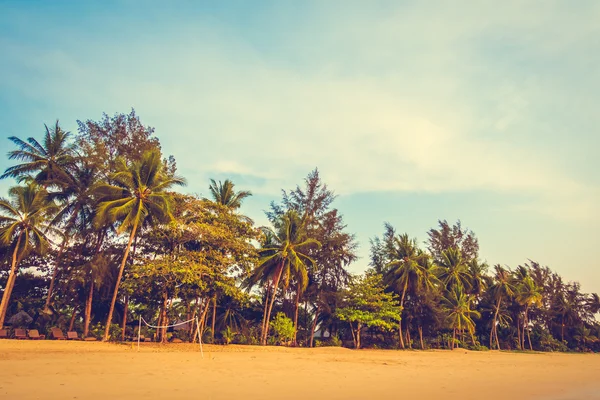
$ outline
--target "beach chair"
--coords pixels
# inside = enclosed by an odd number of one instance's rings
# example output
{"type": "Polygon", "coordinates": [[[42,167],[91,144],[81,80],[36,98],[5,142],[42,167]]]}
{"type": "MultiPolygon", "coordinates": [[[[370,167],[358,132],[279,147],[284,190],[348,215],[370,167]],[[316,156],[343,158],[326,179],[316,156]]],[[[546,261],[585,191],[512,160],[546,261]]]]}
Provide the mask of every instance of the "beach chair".
{"type": "Polygon", "coordinates": [[[15,339],[27,339],[26,329],[15,329],[14,331],[14,335],[15,339]]]}
{"type": "Polygon", "coordinates": [[[6,329],[0,329],[0,339],[7,339],[8,337],[8,330],[6,329]]]}
{"type": "Polygon", "coordinates": [[[83,339],[85,341],[97,341],[97,339],[96,338],[92,336],[89,336],[83,339]]]}
{"type": "Polygon", "coordinates": [[[69,331],[71,332],[67,332],[67,340],[80,340],[79,336],[78,336],[77,332],[73,331],[69,331]]]}
{"type": "Polygon", "coordinates": [[[44,339],[45,339],[45,335],[40,335],[38,329],[28,330],[28,335],[29,339],[37,340],[44,339]]]}
{"type": "Polygon", "coordinates": [[[66,340],[66,338],[62,331],[58,328],[54,327],[52,328],[51,329],[51,334],[53,339],[58,340],[66,340]]]}

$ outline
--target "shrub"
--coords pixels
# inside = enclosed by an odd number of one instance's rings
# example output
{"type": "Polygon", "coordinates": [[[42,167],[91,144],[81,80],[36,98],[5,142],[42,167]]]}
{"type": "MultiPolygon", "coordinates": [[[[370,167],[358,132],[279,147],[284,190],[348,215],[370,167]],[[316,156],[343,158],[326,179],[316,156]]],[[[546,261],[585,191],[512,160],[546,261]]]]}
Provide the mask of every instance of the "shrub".
{"type": "Polygon", "coordinates": [[[233,340],[235,336],[235,333],[228,325],[225,330],[221,331],[221,334],[223,339],[223,343],[227,345],[231,343],[233,340]]]}
{"type": "Polygon", "coordinates": [[[294,328],[293,321],[289,318],[282,312],[278,312],[275,318],[270,324],[270,325],[274,332],[277,340],[280,344],[286,343],[292,339],[294,335],[294,328]]]}

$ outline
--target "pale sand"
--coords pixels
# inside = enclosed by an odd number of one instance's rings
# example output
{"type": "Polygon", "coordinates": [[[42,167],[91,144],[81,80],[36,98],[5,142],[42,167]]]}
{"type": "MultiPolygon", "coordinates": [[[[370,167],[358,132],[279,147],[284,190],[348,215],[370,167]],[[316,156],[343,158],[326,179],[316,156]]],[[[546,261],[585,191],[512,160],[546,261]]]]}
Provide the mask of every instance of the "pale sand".
{"type": "Polygon", "coordinates": [[[0,340],[0,399],[229,399],[359,399],[363,400],[378,399],[522,399],[583,400],[600,399],[600,354],[524,354],[499,352],[437,351],[415,351],[353,350],[337,348],[293,349],[276,347],[220,346],[205,346],[205,356],[203,360],[197,347],[186,344],[161,346],[146,344],[139,353],[132,346],[98,343],[0,340]]]}

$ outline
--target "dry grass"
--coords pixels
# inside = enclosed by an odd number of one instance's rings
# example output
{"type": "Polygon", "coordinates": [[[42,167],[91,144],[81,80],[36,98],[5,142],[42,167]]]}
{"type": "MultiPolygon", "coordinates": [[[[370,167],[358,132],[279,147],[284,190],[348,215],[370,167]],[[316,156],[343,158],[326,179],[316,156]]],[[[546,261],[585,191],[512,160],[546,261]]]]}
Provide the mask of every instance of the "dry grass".
{"type": "Polygon", "coordinates": [[[163,345],[143,344],[140,353],[135,346],[99,343],[0,340],[0,399],[197,399],[328,399],[358,399],[365,400],[386,398],[423,399],[565,399],[600,399],[600,356],[589,354],[522,354],[495,352],[441,351],[382,351],[366,350],[356,351],[338,348],[300,349],[248,346],[205,346],[203,360],[197,345],[181,344],[163,345]]]}

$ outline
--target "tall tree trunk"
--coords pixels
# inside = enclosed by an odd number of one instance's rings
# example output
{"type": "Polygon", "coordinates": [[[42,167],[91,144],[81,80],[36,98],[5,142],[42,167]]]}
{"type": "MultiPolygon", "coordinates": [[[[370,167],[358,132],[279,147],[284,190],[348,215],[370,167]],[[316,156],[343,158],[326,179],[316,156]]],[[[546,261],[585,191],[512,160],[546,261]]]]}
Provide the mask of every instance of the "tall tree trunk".
{"type": "Polygon", "coordinates": [[[47,311],[51,303],[53,293],[56,279],[64,251],[70,240],[68,233],[72,228],[74,226],[79,209],[77,206],[73,211],[72,215],[67,224],[65,228],[65,235],[61,244],[56,260],[56,264],[53,270],[49,287],[47,295],[44,309],[47,311]]]}
{"type": "MultiPolygon", "coordinates": [[[[499,312],[500,302],[501,302],[501,298],[499,295],[499,297],[496,304],[496,309],[494,313],[494,315],[491,332],[490,333],[490,349],[492,349],[493,345],[493,334],[495,331],[495,329],[499,312]]],[[[498,341],[497,336],[496,339],[498,341]]]]}
{"type": "Polygon", "coordinates": [[[207,314],[208,316],[209,304],[209,300],[207,299],[205,304],[204,309],[201,316],[200,323],[200,330],[199,332],[201,336],[203,332],[204,332],[206,324],[207,314]]]}
{"type": "Polygon", "coordinates": [[[418,329],[420,340],[421,349],[424,350],[423,332],[422,325],[421,327],[419,324],[418,329]]]}
{"type": "Polygon", "coordinates": [[[125,341],[126,329],[127,315],[128,311],[129,297],[127,294],[125,297],[125,302],[123,315],[122,324],[121,341],[125,341]]]}
{"type": "Polygon", "coordinates": [[[274,282],[273,289],[273,293],[272,293],[270,302],[266,317],[263,335],[262,340],[262,345],[267,345],[267,340],[269,329],[269,323],[270,317],[277,293],[277,290],[283,270],[283,262],[281,262],[279,266],[276,278],[274,282]]]}
{"type": "Polygon", "coordinates": [[[360,349],[361,347],[361,333],[362,327],[360,323],[358,323],[358,326],[356,336],[356,349],[360,349]]]}
{"type": "Polygon", "coordinates": [[[297,346],[297,342],[298,324],[299,304],[300,294],[300,289],[298,286],[297,291],[295,303],[295,310],[294,325],[293,346],[297,346]]]}
{"type": "MultiPolygon", "coordinates": [[[[531,341],[530,336],[530,331],[527,327],[527,337],[529,344],[530,350],[533,350],[531,341]]],[[[526,309],[525,318],[526,323],[527,325],[529,324],[528,317],[528,309],[526,309]]]]}
{"type": "Polygon", "coordinates": [[[521,349],[524,350],[525,350],[525,332],[527,323],[528,305],[526,305],[525,311],[523,317],[523,322],[521,338],[522,342],[521,349]]]}
{"type": "Polygon", "coordinates": [[[212,342],[214,345],[215,335],[216,316],[217,304],[217,299],[216,294],[215,294],[212,300],[213,305],[212,312],[211,332],[211,336],[212,342]]]}
{"type": "Polygon", "coordinates": [[[9,274],[0,305],[0,328],[2,328],[4,323],[8,307],[8,303],[11,295],[13,285],[16,278],[17,264],[17,256],[20,245],[22,239],[23,233],[20,233],[17,240],[14,251],[13,251],[11,268],[9,274]]]}
{"type": "Polygon", "coordinates": [[[138,224],[138,220],[136,220],[132,229],[128,243],[125,250],[125,253],[122,260],[117,278],[109,312],[106,323],[104,335],[102,341],[107,341],[109,337],[110,327],[117,297],[120,284],[124,270],[133,240],[137,231],[138,224]]]}
{"type": "Polygon", "coordinates": [[[456,328],[453,329],[453,333],[451,349],[452,351],[455,347],[456,337],[456,328]]]}
{"type": "Polygon", "coordinates": [[[315,313],[313,322],[311,328],[310,340],[309,347],[313,348],[314,337],[317,321],[320,309],[320,304],[318,299],[317,302],[317,307],[315,313]]]}
{"type": "MultiPolygon", "coordinates": [[[[564,342],[564,325],[565,327],[564,320],[564,313],[561,317],[561,342],[564,342]]],[[[1,327],[1,323],[0,325],[1,327]]]]}
{"type": "Polygon", "coordinates": [[[356,335],[354,331],[354,328],[351,322],[349,322],[349,324],[351,328],[351,332],[353,340],[354,345],[357,350],[358,347],[357,342],[356,335]]]}
{"type": "Polygon", "coordinates": [[[404,307],[404,301],[407,289],[408,282],[406,282],[404,286],[401,298],[400,306],[401,310],[399,325],[398,324],[399,332],[399,339],[400,345],[402,349],[405,349],[405,344],[403,339],[402,326],[402,316],[404,307]]]}
{"type": "Polygon", "coordinates": [[[85,339],[88,335],[90,322],[91,320],[91,314],[93,298],[94,284],[94,280],[92,279],[90,283],[90,287],[88,297],[86,301],[86,307],[84,317],[83,339],[84,337],[85,339]]]}
{"type": "Polygon", "coordinates": [[[408,347],[412,349],[411,337],[410,332],[410,327],[408,324],[406,327],[406,336],[407,342],[405,343],[409,346],[408,347]]]}
{"type": "Polygon", "coordinates": [[[77,310],[78,309],[74,308],[72,313],[68,329],[68,333],[69,332],[73,331],[74,321],[75,323],[75,318],[77,310]]]}
{"type": "Polygon", "coordinates": [[[261,327],[261,334],[260,341],[262,345],[262,336],[263,338],[265,328],[266,316],[268,308],[270,293],[271,285],[270,281],[267,285],[266,290],[264,302],[264,306],[263,317],[261,327]]]}

